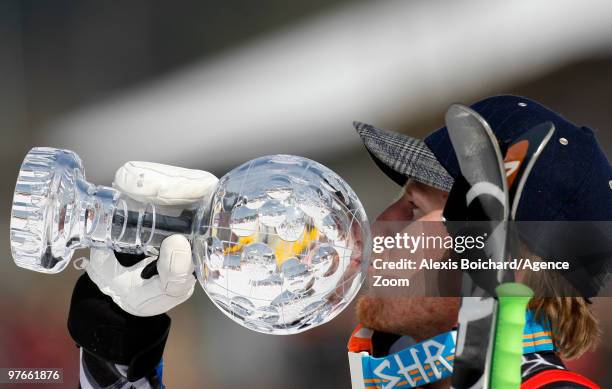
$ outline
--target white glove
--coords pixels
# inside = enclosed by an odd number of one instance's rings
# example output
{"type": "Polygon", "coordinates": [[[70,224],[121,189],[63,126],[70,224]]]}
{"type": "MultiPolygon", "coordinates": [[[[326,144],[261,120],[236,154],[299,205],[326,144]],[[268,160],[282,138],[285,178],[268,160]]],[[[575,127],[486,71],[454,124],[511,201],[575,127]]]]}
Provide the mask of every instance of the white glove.
{"type": "MultiPolygon", "coordinates": [[[[192,274],[194,270],[189,242],[183,235],[173,235],[163,240],[158,257],[148,257],[130,267],[124,267],[117,260],[111,249],[92,249],[86,271],[91,279],[103,293],[111,297],[115,303],[125,311],[135,316],[151,316],[163,313],[185,301],[192,295],[196,279],[192,274]],[[140,276],[144,268],[157,259],[157,274],[147,280],[140,276]]],[[[218,181],[215,176],[207,172],[147,162],[128,162],[116,172],[113,186],[136,200],[162,205],[187,205],[197,201],[204,197],[210,197],[218,181]]]]}

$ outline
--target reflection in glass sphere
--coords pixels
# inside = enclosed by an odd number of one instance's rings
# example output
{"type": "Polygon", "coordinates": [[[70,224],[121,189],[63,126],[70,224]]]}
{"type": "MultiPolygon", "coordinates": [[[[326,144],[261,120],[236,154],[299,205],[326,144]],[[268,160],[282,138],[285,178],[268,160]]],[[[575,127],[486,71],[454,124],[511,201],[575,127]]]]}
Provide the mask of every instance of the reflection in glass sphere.
{"type": "Polygon", "coordinates": [[[219,270],[223,265],[224,261],[224,257],[223,246],[220,240],[216,237],[209,237],[206,241],[206,256],[208,267],[212,270],[219,270]]]}
{"type": "Polygon", "coordinates": [[[267,245],[263,243],[251,243],[243,248],[241,260],[241,270],[248,274],[252,284],[267,279],[276,269],[276,259],[273,250],[267,245]]]}
{"type": "Polygon", "coordinates": [[[259,216],[261,223],[267,226],[272,227],[276,227],[280,225],[285,219],[285,215],[287,207],[277,200],[267,200],[261,207],[259,210],[259,216]]]}
{"type": "Polygon", "coordinates": [[[211,202],[209,213],[203,212],[198,215],[194,245],[204,250],[194,250],[197,277],[204,289],[213,301],[226,315],[247,328],[264,333],[281,334],[298,333],[329,321],[343,310],[355,296],[365,278],[370,247],[370,231],[365,211],[352,189],[335,173],[316,162],[300,157],[284,155],[275,155],[255,159],[236,168],[221,178],[211,202]]]}

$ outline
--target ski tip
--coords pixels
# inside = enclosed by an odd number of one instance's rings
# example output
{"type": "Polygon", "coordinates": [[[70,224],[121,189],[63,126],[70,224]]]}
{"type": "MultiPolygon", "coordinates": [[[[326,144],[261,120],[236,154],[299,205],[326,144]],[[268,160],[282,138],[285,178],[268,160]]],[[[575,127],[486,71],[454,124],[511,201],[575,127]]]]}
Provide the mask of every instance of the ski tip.
{"type": "Polygon", "coordinates": [[[471,108],[465,105],[456,103],[450,105],[445,114],[445,121],[447,128],[451,127],[455,127],[459,124],[464,125],[468,124],[473,127],[478,126],[487,130],[487,132],[492,134],[492,130],[486,120],[477,112],[471,108]]]}
{"type": "Polygon", "coordinates": [[[462,104],[458,103],[454,103],[449,106],[446,112],[445,117],[447,124],[449,120],[455,119],[459,117],[463,117],[473,115],[475,112],[470,108],[462,104]]]}

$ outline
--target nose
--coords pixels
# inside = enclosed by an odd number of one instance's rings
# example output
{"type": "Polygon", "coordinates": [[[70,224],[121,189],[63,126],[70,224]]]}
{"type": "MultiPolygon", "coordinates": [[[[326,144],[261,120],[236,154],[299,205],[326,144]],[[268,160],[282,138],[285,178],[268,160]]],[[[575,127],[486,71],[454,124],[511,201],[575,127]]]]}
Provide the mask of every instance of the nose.
{"type": "Polygon", "coordinates": [[[406,215],[399,215],[391,209],[390,210],[391,206],[377,217],[374,222],[372,226],[372,236],[395,236],[395,234],[401,231],[414,221],[412,218],[408,219],[407,220],[406,215]]]}

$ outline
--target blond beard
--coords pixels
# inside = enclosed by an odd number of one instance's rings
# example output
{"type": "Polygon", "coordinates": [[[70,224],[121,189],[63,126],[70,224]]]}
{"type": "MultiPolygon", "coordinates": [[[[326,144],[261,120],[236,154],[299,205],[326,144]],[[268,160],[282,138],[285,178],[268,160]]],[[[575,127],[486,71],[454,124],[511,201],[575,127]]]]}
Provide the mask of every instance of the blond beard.
{"type": "Polygon", "coordinates": [[[419,341],[429,338],[443,332],[451,330],[456,324],[460,303],[460,298],[456,297],[375,297],[366,295],[359,298],[356,307],[357,318],[363,326],[374,330],[402,335],[408,335],[419,341]]]}

